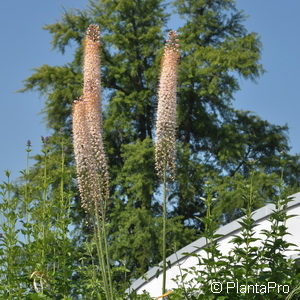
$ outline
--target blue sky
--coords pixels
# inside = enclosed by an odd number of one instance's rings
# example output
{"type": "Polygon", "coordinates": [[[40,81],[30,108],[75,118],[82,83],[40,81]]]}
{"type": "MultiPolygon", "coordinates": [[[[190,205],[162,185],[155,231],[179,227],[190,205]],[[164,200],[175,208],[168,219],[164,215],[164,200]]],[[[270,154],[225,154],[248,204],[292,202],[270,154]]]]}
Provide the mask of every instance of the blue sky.
{"type": "MultiPolygon", "coordinates": [[[[64,56],[55,50],[51,50],[51,37],[49,33],[42,29],[43,25],[54,23],[59,20],[63,12],[63,8],[82,8],[86,6],[87,0],[51,0],[47,1],[35,0],[15,1],[0,1],[0,31],[2,39],[0,51],[1,69],[0,92],[0,139],[1,143],[0,164],[0,181],[4,180],[3,171],[7,169],[11,170],[13,178],[17,177],[19,171],[25,167],[25,145],[28,138],[32,141],[34,153],[38,152],[40,148],[40,136],[46,136],[48,133],[42,121],[43,117],[39,113],[43,106],[44,99],[37,93],[32,92],[22,93],[15,92],[22,87],[22,81],[33,73],[32,69],[43,64],[56,65],[61,65],[72,59],[72,49],[68,50],[64,56]]],[[[237,0],[237,7],[244,10],[249,17],[245,23],[247,29],[258,33],[263,44],[262,63],[267,72],[256,83],[241,80],[241,91],[236,93],[235,107],[246,110],[254,111],[262,118],[279,125],[289,124],[290,129],[290,143],[292,147],[292,153],[300,153],[300,143],[298,131],[300,127],[298,92],[300,84],[299,69],[300,44],[299,39],[300,18],[298,16],[300,9],[300,0],[237,0]]],[[[176,19],[171,25],[176,27],[176,19]]]]}
{"type": "Polygon", "coordinates": [[[237,108],[254,111],[262,118],[279,125],[288,124],[290,143],[292,147],[291,153],[300,153],[300,141],[299,137],[300,121],[299,113],[300,109],[299,93],[300,81],[300,43],[299,36],[300,20],[298,14],[300,10],[300,1],[296,0],[237,0],[237,7],[244,10],[249,17],[245,23],[248,30],[253,31],[258,33],[261,39],[262,45],[262,63],[266,71],[256,84],[252,82],[247,82],[241,79],[241,90],[236,95],[236,100],[235,105],[237,108]]]}

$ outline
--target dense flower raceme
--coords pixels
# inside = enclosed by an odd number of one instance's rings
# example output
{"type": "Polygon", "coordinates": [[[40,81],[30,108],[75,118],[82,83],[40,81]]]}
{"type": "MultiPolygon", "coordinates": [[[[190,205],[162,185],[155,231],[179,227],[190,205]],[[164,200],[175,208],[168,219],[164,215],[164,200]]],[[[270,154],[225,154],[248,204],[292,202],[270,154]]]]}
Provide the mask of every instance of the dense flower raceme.
{"type": "Polygon", "coordinates": [[[156,122],[156,136],[155,159],[156,169],[158,176],[162,179],[165,173],[169,175],[169,179],[174,180],[175,176],[176,143],[176,95],[177,73],[177,68],[180,55],[177,35],[176,31],[170,31],[168,39],[165,46],[161,64],[161,69],[158,96],[157,121],[156,122]]]}
{"type": "Polygon", "coordinates": [[[84,46],[84,60],[83,69],[84,75],[83,94],[78,100],[74,101],[73,108],[73,140],[76,163],[78,184],[83,208],[87,211],[92,213],[94,209],[98,210],[103,215],[105,212],[105,207],[109,194],[109,178],[107,162],[103,144],[102,131],[101,98],[100,97],[101,92],[100,71],[100,60],[99,49],[100,51],[99,29],[97,25],[90,25],[87,30],[84,46]]]}

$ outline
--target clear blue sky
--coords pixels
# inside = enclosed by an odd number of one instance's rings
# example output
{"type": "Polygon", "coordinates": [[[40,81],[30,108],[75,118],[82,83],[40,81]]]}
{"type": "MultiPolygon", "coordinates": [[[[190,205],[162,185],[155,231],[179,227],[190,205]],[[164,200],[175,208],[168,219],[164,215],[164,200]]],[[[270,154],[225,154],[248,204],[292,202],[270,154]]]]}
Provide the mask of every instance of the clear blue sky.
{"type": "MultiPolygon", "coordinates": [[[[35,154],[40,148],[40,136],[47,136],[47,131],[42,121],[42,116],[38,114],[43,106],[43,98],[36,93],[16,93],[22,86],[22,81],[32,74],[32,69],[43,64],[60,65],[72,59],[72,52],[71,48],[63,57],[58,51],[51,50],[51,37],[49,33],[42,29],[43,25],[54,23],[60,19],[64,8],[82,8],[86,6],[87,0],[40,0],[8,1],[2,0],[0,4],[0,33],[2,37],[0,52],[1,67],[0,72],[1,76],[0,85],[1,89],[0,98],[0,139],[1,143],[0,162],[0,181],[4,180],[3,171],[7,169],[11,170],[13,178],[17,177],[19,171],[25,167],[25,144],[29,138],[32,142],[35,154]]],[[[241,80],[241,91],[235,94],[235,104],[237,108],[254,111],[262,118],[279,125],[287,124],[290,128],[290,143],[292,147],[292,153],[300,153],[300,143],[298,131],[300,127],[298,91],[300,84],[299,69],[300,46],[299,37],[300,20],[298,16],[300,9],[300,0],[237,0],[238,9],[243,9],[249,17],[245,23],[248,30],[256,32],[260,35],[263,46],[262,57],[262,63],[267,72],[258,80],[257,84],[241,80]]],[[[171,26],[176,27],[176,21],[171,26]]]]}

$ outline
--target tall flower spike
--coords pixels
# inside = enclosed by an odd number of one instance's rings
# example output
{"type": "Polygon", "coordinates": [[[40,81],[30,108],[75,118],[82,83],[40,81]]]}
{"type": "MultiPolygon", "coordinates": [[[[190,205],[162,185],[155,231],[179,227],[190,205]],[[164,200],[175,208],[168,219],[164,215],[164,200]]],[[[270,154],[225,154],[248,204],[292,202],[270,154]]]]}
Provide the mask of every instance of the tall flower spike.
{"type": "Polygon", "coordinates": [[[100,33],[98,25],[90,25],[87,30],[84,55],[84,83],[83,96],[86,103],[86,113],[87,127],[89,131],[90,147],[91,152],[90,154],[93,158],[93,169],[96,173],[98,177],[98,180],[94,182],[93,189],[94,193],[93,197],[95,206],[97,206],[97,199],[100,199],[100,207],[102,214],[104,214],[106,202],[109,195],[109,178],[107,162],[103,142],[103,131],[101,109],[101,97],[100,99],[101,92],[100,69],[100,57],[99,53],[100,47],[100,33]]]}
{"type": "Polygon", "coordinates": [[[156,122],[156,135],[155,160],[155,165],[158,176],[162,179],[164,175],[164,170],[169,176],[167,177],[173,181],[175,177],[176,141],[176,95],[177,73],[177,68],[180,55],[177,34],[175,31],[170,31],[168,39],[165,45],[161,65],[161,69],[158,96],[157,121],[156,122]]]}
{"type": "Polygon", "coordinates": [[[85,110],[84,103],[82,97],[78,100],[74,101],[72,109],[72,121],[73,140],[75,157],[76,161],[77,177],[82,206],[87,211],[87,204],[91,198],[90,191],[89,183],[91,179],[90,177],[89,164],[89,159],[88,155],[90,152],[88,140],[88,135],[85,133],[87,132],[85,110]]]}
{"type": "Polygon", "coordinates": [[[73,123],[74,149],[77,168],[77,175],[82,204],[83,208],[87,211],[92,212],[95,208],[104,217],[106,204],[109,196],[109,178],[107,162],[103,144],[102,129],[101,101],[100,96],[101,91],[100,70],[100,57],[99,52],[100,48],[99,29],[98,25],[90,25],[87,29],[84,46],[84,57],[83,70],[84,74],[83,94],[81,98],[73,104],[73,123]]]}
{"type": "Polygon", "coordinates": [[[87,30],[84,45],[84,52],[83,75],[83,81],[84,79],[83,88],[83,95],[85,101],[93,102],[97,105],[99,105],[100,89],[101,84],[100,81],[100,57],[99,53],[100,47],[100,31],[98,25],[90,25],[87,30]]]}

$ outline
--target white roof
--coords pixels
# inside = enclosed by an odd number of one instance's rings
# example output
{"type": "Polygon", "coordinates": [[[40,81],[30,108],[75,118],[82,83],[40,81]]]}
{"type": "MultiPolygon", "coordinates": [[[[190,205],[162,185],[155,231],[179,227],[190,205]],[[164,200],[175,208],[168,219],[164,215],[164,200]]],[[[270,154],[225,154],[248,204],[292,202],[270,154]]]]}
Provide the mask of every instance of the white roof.
{"type": "MultiPolygon", "coordinates": [[[[184,247],[171,255],[167,259],[168,264],[167,275],[167,289],[171,289],[177,287],[172,278],[179,274],[180,268],[187,268],[197,264],[197,259],[194,257],[188,257],[187,259],[186,253],[191,253],[204,254],[203,248],[206,244],[206,239],[202,237],[184,247]]],[[[137,291],[137,293],[142,293],[144,289],[149,292],[151,296],[157,297],[157,296],[161,295],[162,273],[162,267],[153,267],[141,277],[132,283],[127,292],[137,291]]],[[[300,232],[299,228],[300,220],[300,192],[290,196],[293,200],[288,203],[287,214],[290,215],[297,215],[296,217],[290,218],[287,221],[286,225],[290,234],[286,239],[290,242],[300,246],[300,232]]],[[[219,228],[216,232],[217,235],[223,235],[217,239],[219,244],[219,248],[223,254],[227,253],[235,246],[230,241],[233,235],[238,234],[241,229],[241,225],[239,223],[242,218],[236,220],[219,228]]],[[[260,234],[261,230],[270,228],[269,216],[271,215],[275,208],[275,204],[267,204],[267,205],[257,210],[253,214],[253,218],[257,226],[255,227],[256,235],[255,237],[263,238],[263,235],[260,234]]],[[[289,252],[289,256],[298,255],[298,251],[294,250],[289,252]]]]}

